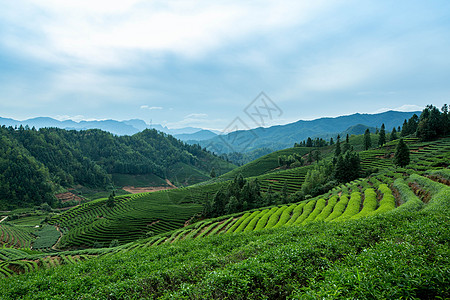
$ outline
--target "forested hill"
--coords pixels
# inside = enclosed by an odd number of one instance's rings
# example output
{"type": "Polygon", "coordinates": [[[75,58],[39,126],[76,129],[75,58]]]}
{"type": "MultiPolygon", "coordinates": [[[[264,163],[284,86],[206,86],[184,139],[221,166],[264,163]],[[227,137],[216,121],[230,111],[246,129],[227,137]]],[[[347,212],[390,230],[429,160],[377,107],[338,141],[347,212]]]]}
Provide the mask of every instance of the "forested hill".
{"type": "Polygon", "coordinates": [[[132,136],[116,136],[110,133],[96,129],[83,131],[68,130],[53,128],[43,128],[38,130],[21,127],[15,128],[2,126],[0,130],[1,135],[0,146],[0,210],[52,201],[52,186],[59,186],[68,187],[78,184],[85,186],[107,188],[112,184],[111,173],[136,175],[143,174],[152,174],[164,179],[172,179],[181,168],[186,172],[201,174],[206,177],[214,166],[216,174],[221,174],[233,169],[233,165],[205,151],[199,145],[188,145],[167,134],[151,129],[145,130],[132,136]]]}

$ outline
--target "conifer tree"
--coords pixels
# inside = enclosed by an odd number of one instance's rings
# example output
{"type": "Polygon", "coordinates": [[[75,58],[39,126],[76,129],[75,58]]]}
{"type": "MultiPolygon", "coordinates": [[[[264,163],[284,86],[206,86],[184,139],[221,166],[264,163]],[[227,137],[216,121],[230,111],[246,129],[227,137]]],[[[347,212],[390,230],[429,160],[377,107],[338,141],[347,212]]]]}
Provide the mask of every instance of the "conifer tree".
{"type": "Polygon", "coordinates": [[[398,138],[397,135],[397,131],[395,127],[392,129],[392,131],[390,135],[390,141],[392,141],[398,138]]]}
{"type": "Polygon", "coordinates": [[[404,167],[409,164],[410,160],[410,152],[408,147],[405,142],[401,138],[396,148],[396,151],[394,157],[394,162],[397,166],[404,167]]]}
{"type": "Polygon", "coordinates": [[[338,135],[337,138],[335,151],[334,156],[337,157],[341,154],[340,139],[340,135],[338,135]]]}
{"type": "Polygon", "coordinates": [[[378,145],[381,147],[382,146],[386,143],[385,127],[384,123],[383,123],[380,130],[379,135],[378,145]]]}
{"type": "Polygon", "coordinates": [[[371,140],[370,132],[368,128],[367,128],[364,134],[364,149],[366,150],[370,149],[372,145],[371,140]]]}

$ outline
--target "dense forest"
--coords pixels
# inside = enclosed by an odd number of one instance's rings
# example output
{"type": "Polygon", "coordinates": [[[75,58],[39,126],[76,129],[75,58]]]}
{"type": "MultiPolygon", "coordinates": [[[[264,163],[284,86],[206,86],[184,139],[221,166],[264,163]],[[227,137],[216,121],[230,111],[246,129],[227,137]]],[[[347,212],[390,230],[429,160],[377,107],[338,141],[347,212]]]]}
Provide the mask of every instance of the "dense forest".
{"type": "Polygon", "coordinates": [[[53,205],[52,186],[58,186],[68,187],[78,184],[89,187],[106,188],[112,184],[111,177],[113,173],[137,175],[142,174],[154,174],[162,178],[170,178],[171,167],[179,163],[183,163],[208,174],[214,165],[215,171],[220,174],[231,169],[232,165],[224,161],[197,145],[189,145],[171,136],[153,129],[148,129],[131,136],[117,136],[107,132],[95,129],[83,131],[68,130],[53,128],[43,128],[38,130],[21,126],[17,128],[2,126],[0,130],[1,135],[0,172],[0,209],[6,209],[31,205],[38,205],[45,202],[53,205]]]}

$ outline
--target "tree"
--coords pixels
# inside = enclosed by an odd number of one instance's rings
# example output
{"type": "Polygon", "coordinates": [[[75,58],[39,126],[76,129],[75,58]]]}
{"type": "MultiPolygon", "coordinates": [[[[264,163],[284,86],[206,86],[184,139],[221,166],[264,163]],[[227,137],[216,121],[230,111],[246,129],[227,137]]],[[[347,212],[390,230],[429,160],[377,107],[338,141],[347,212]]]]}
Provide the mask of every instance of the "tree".
{"type": "Polygon", "coordinates": [[[217,177],[216,176],[215,168],[213,166],[210,173],[210,177],[213,178],[217,177]]]}
{"type": "Polygon", "coordinates": [[[312,144],[312,140],[309,136],[306,143],[306,147],[312,147],[313,145],[312,144]]]}
{"type": "Polygon", "coordinates": [[[397,131],[395,127],[392,129],[392,131],[390,135],[390,141],[392,141],[398,138],[397,133],[397,131]]]}
{"type": "Polygon", "coordinates": [[[346,138],[346,142],[348,145],[349,141],[349,136],[347,133],[346,138]]]}
{"type": "Polygon", "coordinates": [[[334,141],[332,137],[331,136],[329,144],[332,145],[334,145],[334,141]]]}
{"type": "Polygon", "coordinates": [[[340,139],[340,135],[338,135],[337,138],[335,151],[334,156],[337,157],[341,154],[340,139]]]}
{"type": "Polygon", "coordinates": [[[288,202],[288,190],[287,181],[285,181],[283,186],[281,190],[281,202],[284,204],[288,202]]]}
{"type": "Polygon", "coordinates": [[[372,147],[370,132],[368,128],[365,130],[364,137],[364,149],[367,150],[372,147]]]}
{"type": "Polygon", "coordinates": [[[108,207],[113,207],[115,204],[115,198],[113,194],[114,193],[111,193],[108,198],[107,203],[106,203],[108,207]]]}
{"type": "Polygon", "coordinates": [[[379,135],[378,145],[381,147],[382,146],[386,143],[386,140],[385,127],[384,123],[383,123],[380,130],[379,135]]]}
{"type": "Polygon", "coordinates": [[[313,157],[316,162],[320,161],[321,157],[321,154],[319,150],[317,150],[313,152],[313,157]]]}
{"type": "Polygon", "coordinates": [[[396,151],[394,157],[394,162],[397,166],[404,167],[410,163],[410,152],[408,147],[402,138],[401,138],[396,148],[396,151]]]}

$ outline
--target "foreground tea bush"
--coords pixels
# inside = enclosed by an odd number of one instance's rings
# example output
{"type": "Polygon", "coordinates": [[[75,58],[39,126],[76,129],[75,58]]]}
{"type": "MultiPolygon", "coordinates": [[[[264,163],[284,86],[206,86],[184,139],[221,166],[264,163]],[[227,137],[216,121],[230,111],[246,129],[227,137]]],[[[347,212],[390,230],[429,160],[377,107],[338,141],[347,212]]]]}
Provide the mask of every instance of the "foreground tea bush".
{"type": "Polygon", "coordinates": [[[125,299],[153,298],[170,299],[174,298],[209,299],[268,299],[299,298],[303,299],[338,298],[372,299],[425,298],[447,297],[450,293],[450,258],[449,251],[450,229],[448,201],[444,199],[427,205],[439,209],[426,209],[418,211],[396,210],[389,213],[343,222],[315,222],[302,226],[291,226],[239,234],[226,234],[122,252],[93,259],[81,263],[10,277],[0,281],[0,299],[125,299]]]}

